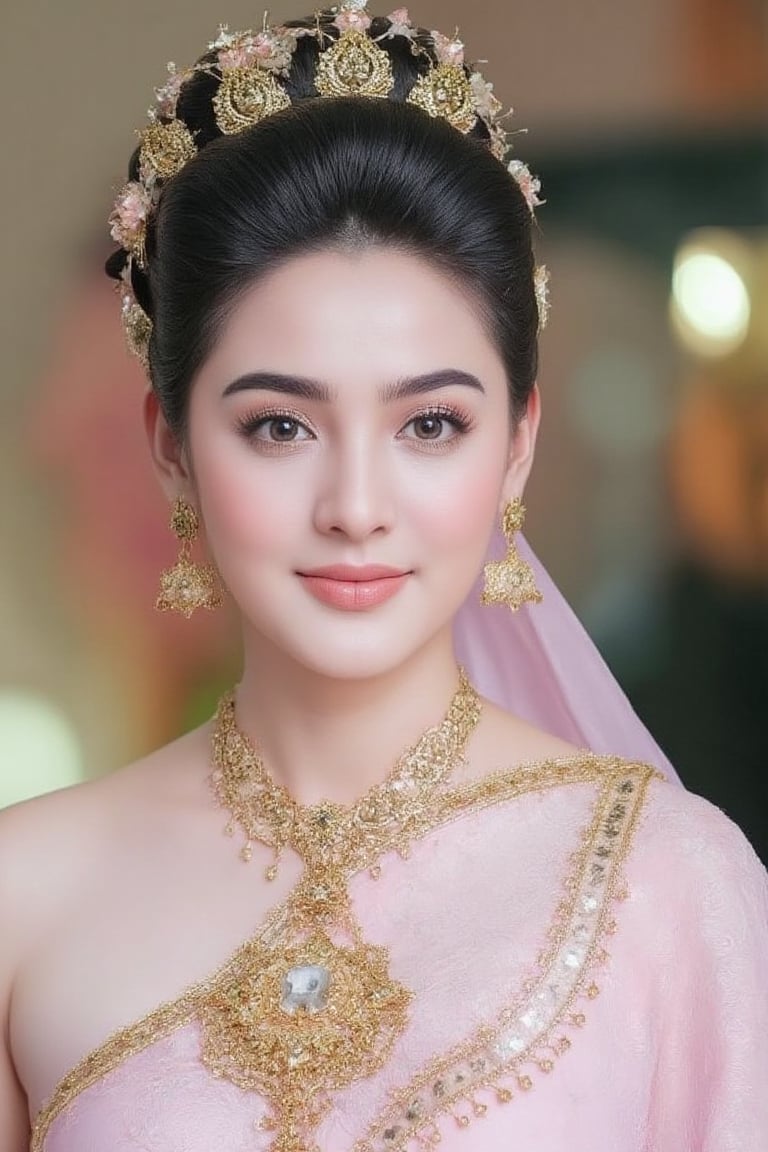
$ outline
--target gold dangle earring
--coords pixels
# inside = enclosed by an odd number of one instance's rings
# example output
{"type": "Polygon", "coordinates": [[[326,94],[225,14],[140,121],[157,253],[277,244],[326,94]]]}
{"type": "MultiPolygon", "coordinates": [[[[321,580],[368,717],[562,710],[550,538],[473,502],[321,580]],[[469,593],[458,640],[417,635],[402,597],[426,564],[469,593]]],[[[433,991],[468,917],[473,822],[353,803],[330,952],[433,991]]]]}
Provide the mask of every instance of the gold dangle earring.
{"type": "Polygon", "coordinates": [[[175,566],[161,573],[161,589],[155,606],[158,610],[178,612],[189,618],[197,608],[215,609],[221,605],[221,594],[215,570],[211,565],[200,565],[191,560],[191,548],[199,533],[199,521],[195,509],[182,498],[176,498],[170,521],[170,527],[182,545],[175,566]]]}
{"type": "Polygon", "coordinates": [[[518,554],[514,540],[515,534],[524,526],[525,508],[519,497],[515,497],[505,508],[502,521],[502,529],[508,544],[507,555],[503,560],[486,564],[484,570],[485,583],[481,599],[482,605],[505,604],[514,612],[526,603],[539,603],[544,598],[535,585],[535,578],[531,566],[518,554]]]}

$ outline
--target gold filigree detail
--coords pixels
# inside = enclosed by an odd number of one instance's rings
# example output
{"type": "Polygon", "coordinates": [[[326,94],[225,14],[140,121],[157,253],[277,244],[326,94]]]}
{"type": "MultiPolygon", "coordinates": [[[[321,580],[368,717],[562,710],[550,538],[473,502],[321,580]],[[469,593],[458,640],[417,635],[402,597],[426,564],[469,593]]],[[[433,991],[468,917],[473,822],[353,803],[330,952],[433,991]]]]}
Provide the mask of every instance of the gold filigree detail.
{"type": "Polygon", "coordinates": [[[506,504],[502,520],[502,529],[508,544],[507,554],[503,560],[488,562],[484,568],[484,583],[481,601],[484,605],[502,604],[508,606],[514,613],[526,604],[540,603],[543,598],[535,583],[535,575],[529,563],[519,555],[515,542],[516,533],[522,528],[525,518],[525,508],[520,498],[516,496],[506,504]]]}
{"type": "Polygon", "coordinates": [[[139,133],[141,141],[139,162],[141,171],[163,179],[168,179],[177,174],[198,151],[191,133],[182,120],[174,119],[167,123],[153,122],[139,133]]]}
{"type": "Polygon", "coordinates": [[[212,610],[220,606],[222,597],[215,570],[212,565],[193,563],[191,550],[199,532],[199,520],[194,507],[179,496],[174,503],[169,526],[181,543],[179,556],[174,567],[161,573],[161,589],[155,605],[159,611],[175,611],[189,618],[195,610],[202,608],[212,610]]]}
{"type": "MultiPolygon", "coordinates": [[[[493,87],[477,70],[464,69],[464,46],[455,36],[451,39],[434,30],[429,51],[400,9],[391,14],[388,31],[373,38],[367,33],[372,21],[362,0],[352,0],[335,8],[331,21],[316,12],[314,26],[292,29],[268,26],[266,12],[261,30],[231,33],[224,24],[208,47],[211,54],[182,71],[169,63],[167,81],[155,91],[157,103],[149,112],[151,122],[140,135],[140,169],[136,194],[148,197],[148,220],[157,209],[156,182],[176,175],[197,152],[195,140],[184,122],[176,115],[182,87],[200,72],[220,80],[212,99],[213,114],[220,131],[231,136],[290,106],[291,99],[277,77],[289,78],[296,48],[306,35],[316,39],[315,89],[320,97],[388,97],[395,87],[392,59],[379,42],[400,38],[409,43],[412,52],[426,61],[427,73],[419,79],[406,100],[434,117],[441,117],[466,135],[480,120],[489,132],[488,146],[494,157],[503,163],[509,148],[501,121],[501,104],[493,93],[493,87]]],[[[123,213],[119,196],[110,219],[112,237],[143,267],[147,258],[140,228],[129,217],[133,211],[123,213]],[[124,235],[124,225],[130,229],[130,235],[124,235]]],[[[128,347],[147,364],[141,342],[133,340],[128,332],[128,347]]]]}
{"type": "Polygon", "coordinates": [[[155,605],[158,611],[173,611],[181,614],[188,618],[198,609],[214,610],[220,606],[222,601],[221,592],[218,586],[216,571],[211,565],[197,563],[191,560],[188,554],[182,554],[172,568],[162,572],[160,580],[161,586],[155,605]]]}
{"type": "Polygon", "coordinates": [[[542,601],[542,595],[536,587],[534,571],[525,560],[515,553],[515,563],[510,562],[509,558],[499,561],[490,561],[484,567],[484,589],[482,595],[482,604],[487,605],[502,604],[515,611],[525,603],[534,603],[542,601]]]}
{"type": "MultiPolygon", "coordinates": [[[[591,860],[594,836],[603,822],[615,830],[616,868],[627,857],[650,779],[664,777],[649,766],[632,764],[613,757],[582,753],[572,756],[525,764],[441,793],[431,811],[423,813],[411,828],[414,841],[461,817],[533,793],[576,784],[597,783],[600,791],[578,852],[574,854],[564,885],[565,897],[558,908],[549,934],[556,935],[572,914],[579,897],[579,877],[584,875],[585,861],[601,865],[602,859],[591,860]],[[616,822],[615,803],[629,805],[629,819],[616,822]]],[[[287,901],[274,909],[256,936],[240,947],[226,964],[209,978],[188,988],[175,1000],[160,1006],[137,1022],[113,1034],[63,1077],[34,1120],[30,1152],[42,1152],[51,1124],[82,1093],[128,1059],[192,1021],[204,1010],[204,1003],[247,976],[253,947],[276,948],[291,918],[287,901]]],[[[359,1147],[369,1149],[381,1133],[387,1148],[403,1146],[402,1116],[414,1131],[429,1129],[410,1090],[422,1086],[418,1078],[396,1097],[400,1109],[394,1121],[399,1130],[386,1140],[392,1117],[380,1115],[359,1147]]],[[[486,1040],[503,1025],[509,1025],[511,1009],[501,1009],[496,1027],[486,1029],[452,1052],[468,1055],[476,1079],[464,1092],[493,1086],[497,1068],[483,1067],[474,1055],[479,1039],[486,1040]]],[[[572,1045],[569,1038],[558,1034],[565,1025],[579,1030],[587,1021],[584,1012],[564,1004],[553,1018],[550,1031],[560,1055],[572,1045]]],[[[619,873],[613,873],[603,886],[597,915],[604,924],[611,895],[619,902],[627,899],[630,891],[619,873]]],[[[451,1114],[456,1096],[437,1076],[423,1081],[437,1102],[432,1121],[442,1114],[451,1114]]],[[[509,1073],[507,1078],[514,1086],[496,1086],[493,1097],[504,1104],[534,1085],[530,1075],[509,1073]]],[[[382,855],[396,847],[394,843],[387,845],[376,844],[369,853],[362,853],[351,873],[373,868],[382,855]]],[[[589,999],[598,985],[589,983],[585,996],[589,999]]],[[[530,996],[536,992],[536,983],[523,990],[530,996]]],[[[289,899],[298,899],[299,886],[289,899]]]]}
{"type": "Polygon", "coordinates": [[[129,351],[139,359],[145,371],[149,372],[149,343],[152,331],[152,321],[135,300],[130,293],[126,293],[123,298],[122,313],[122,319],[129,351]]]}
{"type": "Polygon", "coordinates": [[[407,102],[420,108],[434,118],[444,118],[454,127],[464,134],[468,133],[477,123],[477,115],[474,108],[472,88],[463,68],[457,65],[442,63],[432,68],[418,80],[407,97],[407,102]]]}
{"type": "Polygon", "coordinates": [[[407,1026],[410,992],[389,979],[387,949],[368,946],[352,911],[347,884],[358,860],[365,863],[378,845],[394,845],[404,852],[412,840],[414,823],[432,812],[437,790],[460,759],[481,715],[481,701],[461,669],[458,687],[442,722],[429,730],[401,756],[389,777],[350,808],[328,802],[302,807],[270,776],[256,747],[236,726],[234,695],[224,697],[217,712],[212,742],[214,769],[210,780],[217,800],[246,834],[245,859],[249,860],[254,840],[273,848],[276,860],[289,844],[305,863],[305,875],[286,903],[287,922],[280,940],[270,949],[257,948],[244,978],[200,1014],[205,1032],[203,1059],[214,1071],[243,1087],[258,1087],[271,1106],[276,1152],[309,1152],[312,1131],[330,1106],[329,1093],[381,1068],[392,1046],[407,1026]],[[303,997],[317,1010],[286,1016],[277,991],[293,972],[303,981],[312,973],[317,986],[303,997]]]}
{"type": "Polygon", "coordinates": [[[264,118],[290,106],[290,100],[286,92],[271,73],[258,66],[230,68],[224,71],[220,85],[213,99],[214,112],[217,125],[224,134],[235,134],[257,123],[264,118]]]}
{"type": "Polygon", "coordinates": [[[65,1111],[76,1098],[118,1066],[195,1019],[206,996],[214,994],[218,988],[231,984],[244,971],[243,956],[249,946],[259,941],[268,942],[275,938],[285,915],[284,906],[277,906],[267,918],[257,936],[239,948],[225,964],[210,977],[191,985],[176,999],[163,1003],[136,1022],[115,1032],[83,1059],[59,1081],[52,1096],[39,1111],[32,1126],[30,1152],[42,1152],[48,1131],[58,1115],[65,1111]]]}
{"type": "Polygon", "coordinates": [[[323,872],[324,881],[337,886],[370,859],[387,850],[407,848],[423,819],[431,815],[433,795],[460,759],[482,711],[480,699],[461,669],[458,687],[441,724],[426,731],[414,746],[402,755],[385,781],[369,790],[363,798],[350,808],[328,803],[305,807],[296,803],[286,789],[274,782],[258,751],[236,726],[234,695],[224,696],[217,711],[213,740],[213,770],[210,780],[217,801],[243,831],[247,841],[243,850],[248,859],[255,840],[273,848],[276,860],[289,843],[307,864],[308,875],[323,872]]]}
{"type": "Polygon", "coordinates": [[[321,931],[302,943],[276,951],[257,942],[247,947],[247,971],[231,984],[223,986],[206,998],[198,1015],[205,1031],[202,1060],[215,1075],[223,1076],[244,1089],[259,1091],[271,1104],[272,1112],[266,1123],[278,1133],[273,1147],[280,1152],[306,1152],[305,1134],[315,1128],[331,1105],[328,1094],[382,1068],[395,1042],[405,1029],[412,994],[387,976],[387,949],[374,947],[340,948],[321,931]]]}
{"type": "Polygon", "coordinates": [[[386,98],[394,86],[394,79],[389,55],[361,31],[353,28],[342,33],[334,45],[321,53],[318,61],[315,79],[316,88],[321,97],[339,97],[354,96],[386,98]]]}
{"type": "Polygon", "coordinates": [[[539,319],[539,332],[546,327],[551,306],[549,292],[550,275],[546,265],[539,265],[535,268],[534,277],[534,287],[539,319]]]}

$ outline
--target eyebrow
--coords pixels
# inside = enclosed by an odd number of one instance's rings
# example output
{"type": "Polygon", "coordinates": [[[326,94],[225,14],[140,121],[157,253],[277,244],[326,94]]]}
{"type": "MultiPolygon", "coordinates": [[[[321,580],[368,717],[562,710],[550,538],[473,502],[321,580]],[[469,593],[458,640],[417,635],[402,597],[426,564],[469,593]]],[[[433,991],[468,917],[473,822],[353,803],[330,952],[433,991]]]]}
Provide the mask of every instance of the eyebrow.
{"type": "MultiPolygon", "coordinates": [[[[253,372],[238,377],[225,388],[222,396],[227,397],[240,392],[255,390],[272,391],[306,400],[329,404],[333,398],[333,390],[325,383],[309,378],[270,372],[253,372]]],[[[485,390],[479,379],[472,374],[459,369],[447,368],[420,375],[402,378],[380,390],[380,399],[385,402],[392,402],[447,387],[457,385],[471,388],[484,394],[485,390]]]]}

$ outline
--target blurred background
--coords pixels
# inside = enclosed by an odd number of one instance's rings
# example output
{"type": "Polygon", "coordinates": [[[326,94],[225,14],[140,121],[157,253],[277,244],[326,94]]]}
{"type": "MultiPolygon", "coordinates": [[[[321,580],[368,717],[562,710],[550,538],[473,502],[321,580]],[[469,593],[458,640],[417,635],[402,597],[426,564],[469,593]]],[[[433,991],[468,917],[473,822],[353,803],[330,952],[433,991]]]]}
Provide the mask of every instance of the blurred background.
{"type": "MultiPolygon", "coordinates": [[[[768,4],[763,0],[498,0],[421,0],[410,8],[414,21],[450,33],[458,26],[471,60],[480,60],[520,131],[519,153],[541,177],[547,206],[539,210],[539,258],[551,268],[553,309],[542,347],[543,436],[528,497],[528,535],[689,788],[713,800],[739,824],[768,861],[768,4]]],[[[140,126],[170,59],[182,67],[193,60],[225,21],[235,30],[260,25],[263,11],[245,0],[27,1],[4,10],[2,228],[2,372],[0,376],[0,805],[116,767],[205,716],[220,689],[237,674],[236,643],[231,619],[175,620],[152,611],[158,574],[176,555],[165,508],[150,472],[141,424],[142,371],[124,350],[117,301],[100,268],[110,248],[105,223],[140,126]]],[[[304,11],[277,1],[269,11],[273,23],[304,11]]]]}

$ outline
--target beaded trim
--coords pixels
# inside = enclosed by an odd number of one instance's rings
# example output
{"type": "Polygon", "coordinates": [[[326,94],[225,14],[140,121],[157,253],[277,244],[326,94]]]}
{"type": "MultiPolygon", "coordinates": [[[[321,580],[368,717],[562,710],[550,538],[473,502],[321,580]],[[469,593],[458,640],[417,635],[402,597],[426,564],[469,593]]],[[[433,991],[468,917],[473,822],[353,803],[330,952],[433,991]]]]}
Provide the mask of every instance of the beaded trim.
{"type": "Polygon", "coordinates": [[[489,1103],[476,1094],[494,1088],[497,1102],[506,1103],[534,1087],[529,1065],[546,1074],[554,1070],[556,1058],[572,1048],[572,1039],[563,1032],[564,1027],[581,1028],[587,1020],[577,1001],[594,999],[599,993],[593,971],[609,959],[602,941],[618,927],[611,913],[611,900],[625,900],[630,892],[619,871],[630,848],[633,833],[653,771],[630,765],[605,781],[580,850],[572,858],[574,866],[565,883],[566,896],[558,906],[545,950],[539,956],[537,974],[524,981],[522,997],[499,1013],[497,1026],[480,1028],[473,1037],[431,1062],[404,1088],[393,1093],[389,1107],[377,1117],[364,1138],[355,1145],[355,1152],[383,1152],[403,1148],[414,1138],[427,1146],[440,1143],[441,1133],[436,1123],[438,1116],[452,1116],[461,1129],[469,1126],[472,1117],[483,1118],[489,1103]]]}
{"type": "MultiPolygon", "coordinates": [[[[592,969],[607,959],[602,937],[615,931],[616,924],[610,915],[610,901],[626,899],[628,892],[619,870],[629,852],[650,779],[665,777],[648,765],[584,753],[547,760],[492,774],[436,798],[432,818],[413,830],[414,840],[463,816],[532,792],[575,783],[599,782],[600,790],[589,825],[583,830],[581,847],[571,857],[565,892],[548,934],[549,945],[539,957],[536,975],[525,981],[521,999],[500,1013],[497,1025],[483,1028],[467,1041],[429,1064],[407,1087],[391,1096],[391,1105],[372,1124],[354,1152],[402,1149],[414,1137],[432,1144],[441,1140],[436,1118],[448,1114],[463,1128],[471,1122],[465,1108],[455,1111],[466,1100],[473,1115],[482,1116],[489,1105],[472,1094],[494,1087],[499,1102],[513,1099],[512,1082],[523,1093],[534,1084],[522,1067],[532,1063],[545,1073],[554,1069],[554,1058],[572,1046],[569,1037],[555,1034],[566,1024],[579,1028],[586,1021],[582,1011],[573,1011],[579,998],[593,999],[600,991],[591,976],[592,969]]],[[[29,1152],[43,1152],[46,1137],[55,1119],[87,1089],[125,1061],[194,1019],[214,996],[246,970],[255,942],[271,947],[279,941],[288,918],[288,901],[275,908],[255,937],[245,942],[215,974],[185,990],[176,1000],[162,1004],[140,1020],[116,1032],[64,1076],[34,1120],[29,1152]]],[[[378,874],[377,853],[356,868],[378,874]]]]}

